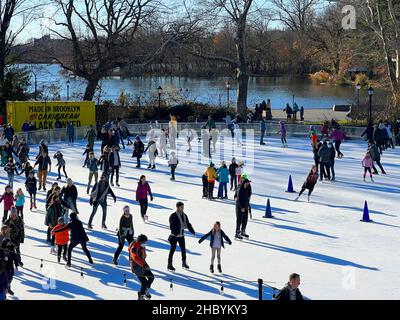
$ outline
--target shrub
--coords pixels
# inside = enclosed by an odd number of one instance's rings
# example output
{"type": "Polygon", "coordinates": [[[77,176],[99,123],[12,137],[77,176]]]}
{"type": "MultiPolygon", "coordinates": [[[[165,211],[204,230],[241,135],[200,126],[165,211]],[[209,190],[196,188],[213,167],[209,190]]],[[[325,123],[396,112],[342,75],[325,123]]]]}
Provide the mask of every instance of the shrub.
{"type": "Polygon", "coordinates": [[[333,79],[334,80],[332,75],[329,73],[325,71],[320,71],[309,75],[312,82],[319,84],[324,83],[332,83],[333,79]]]}
{"type": "Polygon", "coordinates": [[[361,74],[357,74],[356,77],[355,81],[355,85],[360,85],[362,87],[368,85],[368,79],[366,74],[359,73],[361,74]]]}

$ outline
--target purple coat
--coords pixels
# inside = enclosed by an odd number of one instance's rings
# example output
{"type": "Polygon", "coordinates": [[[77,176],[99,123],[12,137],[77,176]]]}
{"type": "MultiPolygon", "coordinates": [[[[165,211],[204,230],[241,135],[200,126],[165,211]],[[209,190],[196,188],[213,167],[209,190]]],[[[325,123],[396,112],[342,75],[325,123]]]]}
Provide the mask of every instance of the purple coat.
{"type": "Polygon", "coordinates": [[[147,199],[148,193],[151,197],[152,195],[151,189],[148,183],[146,182],[145,184],[139,183],[136,192],[136,201],[143,200],[143,199],[147,199]]]}
{"type": "Polygon", "coordinates": [[[342,141],[344,140],[346,136],[345,136],[344,132],[339,129],[334,129],[334,130],[329,138],[330,139],[336,141],[342,141]]]}
{"type": "Polygon", "coordinates": [[[282,135],[286,135],[286,128],[284,122],[281,122],[280,125],[280,132],[282,135]]]}

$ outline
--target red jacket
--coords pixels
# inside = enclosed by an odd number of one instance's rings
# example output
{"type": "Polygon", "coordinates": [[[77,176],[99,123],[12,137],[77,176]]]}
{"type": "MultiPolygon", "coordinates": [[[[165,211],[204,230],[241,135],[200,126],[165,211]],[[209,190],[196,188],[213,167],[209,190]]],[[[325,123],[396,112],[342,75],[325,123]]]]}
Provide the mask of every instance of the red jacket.
{"type": "Polygon", "coordinates": [[[145,260],[147,255],[146,256],[146,251],[144,247],[141,246],[140,242],[136,241],[137,242],[132,242],[129,246],[129,253],[131,270],[135,273],[138,274],[143,274],[148,266],[145,260]]]}
{"type": "Polygon", "coordinates": [[[14,196],[12,192],[8,193],[4,193],[0,198],[0,202],[4,201],[4,210],[10,210],[14,205],[14,196]]]}
{"type": "Polygon", "coordinates": [[[139,183],[136,192],[136,201],[143,200],[143,199],[147,199],[148,193],[151,197],[152,195],[151,189],[148,183],[147,181],[145,184],[139,183]]]}
{"type": "MultiPolygon", "coordinates": [[[[54,234],[55,236],[55,243],[58,245],[64,245],[68,244],[69,240],[69,233],[70,229],[68,228],[54,234]]],[[[66,225],[62,225],[58,224],[52,229],[52,235],[53,233],[53,232],[58,230],[64,227],[66,225]]]]}

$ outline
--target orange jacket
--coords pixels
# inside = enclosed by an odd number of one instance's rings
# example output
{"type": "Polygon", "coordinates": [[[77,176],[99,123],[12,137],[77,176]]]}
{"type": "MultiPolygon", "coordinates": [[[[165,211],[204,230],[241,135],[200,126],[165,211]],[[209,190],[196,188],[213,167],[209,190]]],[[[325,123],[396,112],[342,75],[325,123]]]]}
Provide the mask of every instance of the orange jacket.
{"type": "MultiPolygon", "coordinates": [[[[69,240],[69,228],[66,228],[65,230],[55,233],[55,243],[58,245],[64,245],[68,244],[69,240]]],[[[66,225],[62,225],[58,224],[52,229],[52,233],[55,231],[60,229],[66,225]]]]}
{"type": "Polygon", "coordinates": [[[217,178],[218,176],[216,171],[214,167],[208,167],[205,172],[204,175],[208,176],[207,177],[208,182],[214,182],[217,178]]]}
{"type": "Polygon", "coordinates": [[[140,242],[136,241],[137,242],[132,242],[129,246],[129,253],[131,269],[134,270],[139,269],[143,269],[148,266],[145,260],[147,255],[146,254],[145,248],[141,247],[141,246],[140,242]]]}

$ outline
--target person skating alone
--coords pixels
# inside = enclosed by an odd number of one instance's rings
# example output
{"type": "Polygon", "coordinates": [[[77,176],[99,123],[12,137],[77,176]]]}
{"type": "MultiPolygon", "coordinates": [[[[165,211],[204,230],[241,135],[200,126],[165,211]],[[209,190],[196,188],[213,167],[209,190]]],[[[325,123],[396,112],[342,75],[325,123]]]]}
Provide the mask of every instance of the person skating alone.
{"type": "Polygon", "coordinates": [[[62,188],[60,197],[67,206],[68,209],[65,210],[65,216],[64,218],[65,222],[68,222],[69,209],[78,214],[79,214],[77,207],[78,191],[71,178],[67,178],[67,185],[62,188]]]}
{"type": "Polygon", "coordinates": [[[153,201],[153,197],[151,189],[149,184],[146,180],[146,176],[142,175],[139,180],[138,185],[136,191],[136,201],[139,202],[140,207],[141,217],[145,223],[148,219],[147,213],[148,207],[148,196],[150,196],[150,200],[153,201]]]}
{"type": "Polygon", "coordinates": [[[154,140],[150,140],[144,152],[145,153],[148,151],[149,162],[148,169],[156,169],[155,162],[155,160],[158,154],[156,142],[154,140]]]}
{"type": "Polygon", "coordinates": [[[238,165],[235,158],[232,158],[231,164],[229,166],[230,184],[230,191],[235,190],[235,192],[237,188],[237,184],[236,171],[238,167],[238,165]]]}
{"type": "Polygon", "coordinates": [[[189,269],[186,259],[186,247],[184,231],[186,229],[195,236],[195,231],[192,226],[187,215],[184,212],[184,205],[181,201],[176,204],[176,210],[169,218],[169,222],[171,233],[168,239],[171,246],[168,258],[168,265],[167,267],[169,271],[175,271],[175,268],[173,266],[173,256],[175,252],[178,243],[181,250],[182,258],[182,267],[185,269],[189,269]]]}
{"type": "Polygon", "coordinates": [[[39,185],[39,191],[43,188],[44,191],[46,191],[46,187],[47,177],[48,172],[51,172],[51,160],[46,151],[43,151],[39,156],[36,161],[34,167],[34,168],[38,165],[39,169],[38,173],[39,185]]]}
{"type": "Polygon", "coordinates": [[[370,178],[373,183],[374,181],[372,176],[372,172],[371,170],[373,163],[370,152],[368,151],[367,151],[362,161],[362,165],[364,169],[363,179],[365,183],[366,179],[366,175],[368,171],[369,172],[370,178]]]}
{"type": "Polygon", "coordinates": [[[68,179],[68,176],[66,172],[66,163],[63,154],[59,151],[58,151],[54,154],[53,158],[58,160],[56,165],[58,168],[58,176],[57,180],[61,180],[61,170],[63,170],[66,179],[68,179]]]}
{"type": "Polygon", "coordinates": [[[280,127],[278,133],[279,135],[280,133],[281,139],[282,147],[288,147],[287,141],[286,138],[287,131],[286,129],[285,122],[281,120],[279,123],[280,127]]]}
{"type": "Polygon", "coordinates": [[[167,137],[166,133],[164,129],[162,129],[158,132],[160,132],[159,139],[160,157],[163,158],[163,157],[168,158],[167,145],[167,137]]]}
{"type": "Polygon", "coordinates": [[[72,212],[70,215],[70,222],[63,227],[53,232],[56,234],[65,230],[68,229],[70,230],[70,236],[71,240],[68,248],[67,257],[67,262],[66,266],[71,267],[72,252],[75,247],[80,244],[87,257],[90,264],[93,264],[93,259],[92,261],[91,255],[87,247],[87,242],[89,242],[89,239],[84,229],[82,222],[78,218],[76,213],[72,212]]]}
{"type": "Polygon", "coordinates": [[[246,229],[247,225],[249,212],[250,202],[249,190],[251,181],[245,178],[238,187],[236,194],[236,228],[235,239],[241,240],[243,237],[248,238],[250,237],[246,233],[246,229]]]}
{"type": "Polygon", "coordinates": [[[144,152],[144,145],[139,136],[136,136],[135,142],[133,144],[133,152],[132,157],[137,159],[137,164],[136,168],[140,168],[141,166],[141,164],[140,159],[141,159],[144,152]]]}
{"type": "Polygon", "coordinates": [[[10,157],[8,162],[5,166],[4,169],[7,173],[8,181],[8,185],[10,185],[12,189],[13,188],[14,178],[15,178],[15,174],[19,175],[15,164],[12,157],[10,157]]]}
{"type": "Polygon", "coordinates": [[[64,218],[59,216],[57,224],[51,231],[51,235],[55,237],[55,243],[57,247],[57,260],[59,264],[61,261],[61,255],[63,256],[63,260],[66,262],[68,261],[67,257],[67,253],[69,240],[69,233],[70,229],[68,228],[64,228],[65,224],[64,218]],[[55,232],[61,229],[63,229],[63,230],[59,232],[55,232]]]}
{"type": "Polygon", "coordinates": [[[102,222],[102,228],[107,229],[106,223],[107,211],[107,196],[110,195],[114,198],[114,204],[116,201],[116,197],[107,180],[105,175],[102,175],[99,182],[94,185],[90,198],[90,204],[93,208],[91,215],[89,219],[88,226],[89,229],[93,229],[92,225],[93,219],[96,213],[99,206],[101,206],[103,211],[102,222]]]}
{"type": "Polygon", "coordinates": [[[123,209],[123,215],[121,216],[118,230],[117,234],[118,238],[118,247],[115,253],[112,261],[114,265],[118,265],[118,259],[126,241],[127,241],[129,246],[133,241],[134,237],[133,217],[130,213],[130,209],[129,206],[125,206],[123,209]]]}
{"type": "Polygon", "coordinates": [[[171,156],[168,162],[168,164],[171,170],[171,176],[170,180],[173,181],[175,181],[175,172],[179,162],[176,156],[176,154],[175,152],[171,152],[170,156],[171,156]]]}
{"type": "Polygon", "coordinates": [[[308,195],[308,202],[310,199],[310,197],[318,180],[318,167],[314,165],[313,165],[304,183],[298,196],[295,200],[296,202],[307,188],[309,190],[308,195]]]}
{"type": "Polygon", "coordinates": [[[260,145],[265,145],[264,139],[266,131],[266,122],[263,117],[262,119],[261,117],[260,126],[261,135],[260,140],[260,145]]]}
{"type": "Polygon", "coordinates": [[[89,158],[86,164],[89,171],[88,183],[86,192],[89,194],[93,177],[94,177],[95,183],[95,184],[98,183],[98,172],[99,160],[95,157],[94,152],[90,152],[89,157],[89,158]]]}
{"type": "Polygon", "coordinates": [[[219,221],[216,221],[211,231],[204,235],[198,242],[200,244],[206,239],[210,237],[210,244],[212,256],[211,259],[210,272],[214,274],[214,266],[215,256],[217,256],[217,263],[218,261],[217,268],[219,273],[222,273],[221,260],[221,248],[224,248],[224,238],[230,246],[232,243],[229,238],[221,228],[221,225],[219,221]]]}
{"type": "Polygon", "coordinates": [[[114,173],[116,176],[116,183],[117,187],[120,187],[119,182],[119,171],[121,167],[120,155],[119,154],[119,149],[117,146],[113,146],[109,155],[109,157],[108,161],[110,166],[111,176],[111,186],[114,186],[113,180],[114,176],[114,173]]]}
{"type": "Polygon", "coordinates": [[[138,295],[138,300],[151,299],[151,295],[149,291],[154,280],[154,276],[150,269],[150,268],[146,261],[147,256],[146,251],[146,245],[148,240],[147,236],[140,234],[136,241],[131,243],[129,247],[129,254],[131,270],[138,278],[141,284],[140,292],[139,290],[138,295]]]}
{"type": "Polygon", "coordinates": [[[30,171],[29,175],[25,182],[25,186],[28,193],[30,197],[30,210],[32,211],[33,208],[37,209],[36,203],[37,185],[37,179],[35,178],[34,171],[30,171]]]}

